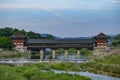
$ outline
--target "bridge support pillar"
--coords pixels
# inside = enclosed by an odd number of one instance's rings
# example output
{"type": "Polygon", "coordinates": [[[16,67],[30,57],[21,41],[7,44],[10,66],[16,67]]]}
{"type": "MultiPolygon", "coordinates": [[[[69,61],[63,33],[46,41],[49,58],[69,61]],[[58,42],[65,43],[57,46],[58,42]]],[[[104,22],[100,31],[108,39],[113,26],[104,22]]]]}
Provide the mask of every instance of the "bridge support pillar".
{"type": "Polygon", "coordinates": [[[68,55],[68,50],[65,50],[64,59],[67,59],[68,55]]]}
{"type": "Polygon", "coordinates": [[[31,52],[32,54],[31,50],[28,51],[29,55],[28,53],[28,59],[31,59],[31,52]]]}
{"type": "Polygon", "coordinates": [[[77,59],[80,59],[80,50],[77,50],[77,59]]]}
{"type": "Polygon", "coordinates": [[[40,50],[40,59],[43,60],[44,54],[44,50],[40,50]]]}
{"type": "Polygon", "coordinates": [[[52,59],[55,60],[55,56],[56,52],[55,50],[52,50],[52,59]]]}

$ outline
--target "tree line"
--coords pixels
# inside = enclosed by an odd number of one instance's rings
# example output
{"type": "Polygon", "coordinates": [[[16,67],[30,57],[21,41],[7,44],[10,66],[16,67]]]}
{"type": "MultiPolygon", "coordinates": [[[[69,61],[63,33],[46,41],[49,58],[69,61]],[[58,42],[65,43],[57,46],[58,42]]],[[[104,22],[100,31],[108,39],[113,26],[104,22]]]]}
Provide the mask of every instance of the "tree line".
{"type": "Polygon", "coordinates": [[[28,38],[39,39],[54,39],[54,37],[53,36],[49,34],[45,37],[43,37],[38,33],[34,33],[36,32],[30,31],[28,32],[24,30],[25,29],[20,30],[16,28],[12,28],[7,27],[3,28],[0,28],[0,36],[4,36],[9,37],[17,34],[20,33],[28,37],[28,38]]]}
{"type": "Polygon", "coordinates": [[[116,47],[120,47],[120,34],[118,34],[114,37],[113,38],[112,46],[116,47]]]}
{"type": "Polygon", "coordinates": [[[0,28],[0,48],[5,49],[10,49],[14,46],[11,39],[11,36],[21,33],[22,34],[29,38],[36,39],[53,39],[55,38],[51,35],[47,35],[46,37],[42,37],[39,33],[34,33],[36,32],[30,31],[28,32],[24,30],[25,29],[20,30],[16,28],[4,27],[6,28],[0,28]]]}

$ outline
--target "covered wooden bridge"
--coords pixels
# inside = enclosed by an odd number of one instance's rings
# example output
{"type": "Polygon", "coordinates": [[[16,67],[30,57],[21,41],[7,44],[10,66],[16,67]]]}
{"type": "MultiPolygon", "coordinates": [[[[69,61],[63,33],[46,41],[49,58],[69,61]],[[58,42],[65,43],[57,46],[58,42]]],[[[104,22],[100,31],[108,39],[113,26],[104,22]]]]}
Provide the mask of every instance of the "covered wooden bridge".
{"type": "Polygon", "coordinates": [[[87,39],[78,38],[80,39],[28,39],[26,42],[25,46],[27,46],[27,48],[29,51],[30,52],[31,52],[35,50],[39,50],[40,52],[40,59],[42,60],[44,56],[44,52],[45,48],[50,48],[52,51],[52,59],[55,59],[56,49],[61,48],[63,48],[65,50],[64,57],[66,60],[68,53],[68,49],[73,48],[77,49],[77,59],[81,58],[80,57],[80,49],[85,48],[90,49],[88,50],[93,50],[94,46],[94,39],[90,38],[85,38],[87,39]]]}

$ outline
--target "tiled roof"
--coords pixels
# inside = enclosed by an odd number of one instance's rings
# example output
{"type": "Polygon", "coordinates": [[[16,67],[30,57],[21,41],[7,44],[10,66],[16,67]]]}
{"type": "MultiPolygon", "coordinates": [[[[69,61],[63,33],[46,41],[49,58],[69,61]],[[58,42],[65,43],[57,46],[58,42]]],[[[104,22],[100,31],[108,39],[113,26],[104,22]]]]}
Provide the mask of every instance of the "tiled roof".
{"type": "Polygon", "coordinates": [[[11,38],[28,38],[25,36],[11,36],[11,38]]]}
{"type": "Polygon", "coordinates": [[[92,39],[29,39],[28,38],[27,43],[94,43],[94,40],[92,39]]]}
{"type": "Polygon", "coordinates": [[[109,36],[108,36],[102,32],[100,33],[96,36],[93,37],[95,38],[109,38],[109,36]]]}

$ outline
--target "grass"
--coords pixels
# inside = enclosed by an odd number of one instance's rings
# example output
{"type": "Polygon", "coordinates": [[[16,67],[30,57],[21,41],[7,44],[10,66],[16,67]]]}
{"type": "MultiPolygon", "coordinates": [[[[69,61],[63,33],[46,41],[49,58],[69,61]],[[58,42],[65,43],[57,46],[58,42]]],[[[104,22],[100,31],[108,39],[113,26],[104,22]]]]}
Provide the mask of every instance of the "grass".
{"type": "Polygon", "coordinates": [[[95,73],[104,74],[116,77],[120,77],[120,61],[119,63],[120,59],[120,55],[118,54],[113,54],[106,56],[100,59],[95,59],[95,60],[90,62],[78,64],[80,65],[80,68],[84,69],[86,71],[94,72],[95,73]]]}
{"type": "Polygon", "coordinates": [[[0,65],[0,80],[92,80],[89,78],[85,77],[75,74],[70,74],[64,73],[60,74],[56,74],[52,71],[51,71],[48,63],[41,63],[39,64],[33,64],[25,65],[22,67],[17,67],[4,65],[0,65]],[[43,71],[43,70],[47,70],[48,71],[43,71]]]}
{"type": "Polygon", "coordinates": [[[61,62],[63,63],[58,63],[54,64],[54,63],[49,66],[54,69],[59,70],[72,71],[80,71],[79,65],[78,67],[76,63],[65,62],[61,62]]]}
{"type": "Polygon", "coordinates": [[[54,63],[50,64],[50,67],[57,70],[73,71],[85,71],[94,72],[95,73],[108,75],[116,77],[120,77],[120,55],[118,54],[109,54],[111,55],[105,56],[102,58],[100,58],[96,59],[96,58],[92,61],[90,61],[86,63],[79,63],[81,64],[75,63],[65,62],[59,63],[54,64],[56,63],[54,63]]]}
{"type": "Polygon", "coordinates": [[[120,67],[120,55],[118,54],[111,54],[111,55],[103,57],[102,59],[96,59],[96,61],[104,64],[108,64],[113,65],[111,64],[115,65],[119,65],[120,67]]]}
{"type": "MultiPolygon", "coordinates": [[[[112,54],[105,56],[101,58],[96,58],[93,60],[86,63],[79,63],[81,64],[75,63],[66,62],[58,63],[47,63],[33,64],[25,65],[22,67],[15,67],[7,66],[3,66],[1,67],[0,65],[0,70],[1,72],[2,70],[2,74],[0,71],[0,76],[0,80],[10,80],[8,79],[4,79],[8,77],[5,77],[9,75],[16,79],[17,77],[18,79],[16,80],[19,80],[19,76],[20,78],[20,80],[58,80],[55,76],[62,76],[58,78],[60,79],[59,80],[71,80],[73,79],[72,78],[70,79],[67,78],[72,75],[64,74],[55,74],[55,73],[50,71],[51,67],[53,69],[59,70],[72,71],[80,71],[82,70],[96,73],[100,74],[104,74],[117,77],[120,77],[120,54],[112,54]],[[42,70],[46,70],[49,72],[42,72],[42,70]],[[5,70],[4,68],[9,68],[5,70]],[[13,72],[11,73],[13,73],[13,75],[9,73],[13,72]],[[10,70],[11,70],[13,71],[9,71],[10,70]],[[17,76],[12,76],[15,75],[17,76]],[[52,76],[53,78],[50,77],[52,76]],[[3,76],[3,79],[1,79],[2,78],[3,76]],[[54,75],[51,75],[52,74],[54,75]],[[62,77],[64,78],[61,78],[62,77]]],[[[5,56],[3,55],[8,55],[6,56],[10,55],[10,56],[6,58],[10,58],[9,57],[11,58],[24,56],[20,53],[18,54],[2,54],[5,58],[5,56]]],[[[77,80],[77,76],[79,75],[73,75],[75,79],[72,80],[74,80],[77,80]]],[[[10,79],[13,80],[15,79],[10,79]]],[[[1,55],[1,52],[0,54],[1,55]]]]}
{"type": "Polygon", "coordinates": [[[4,52],[0,52],[0,58],[3,59],[11,59],[20,58],[24,58],[28,56],[26,54],[28,53],[21,53],[13,51],[6,51],[4,52]]]}

